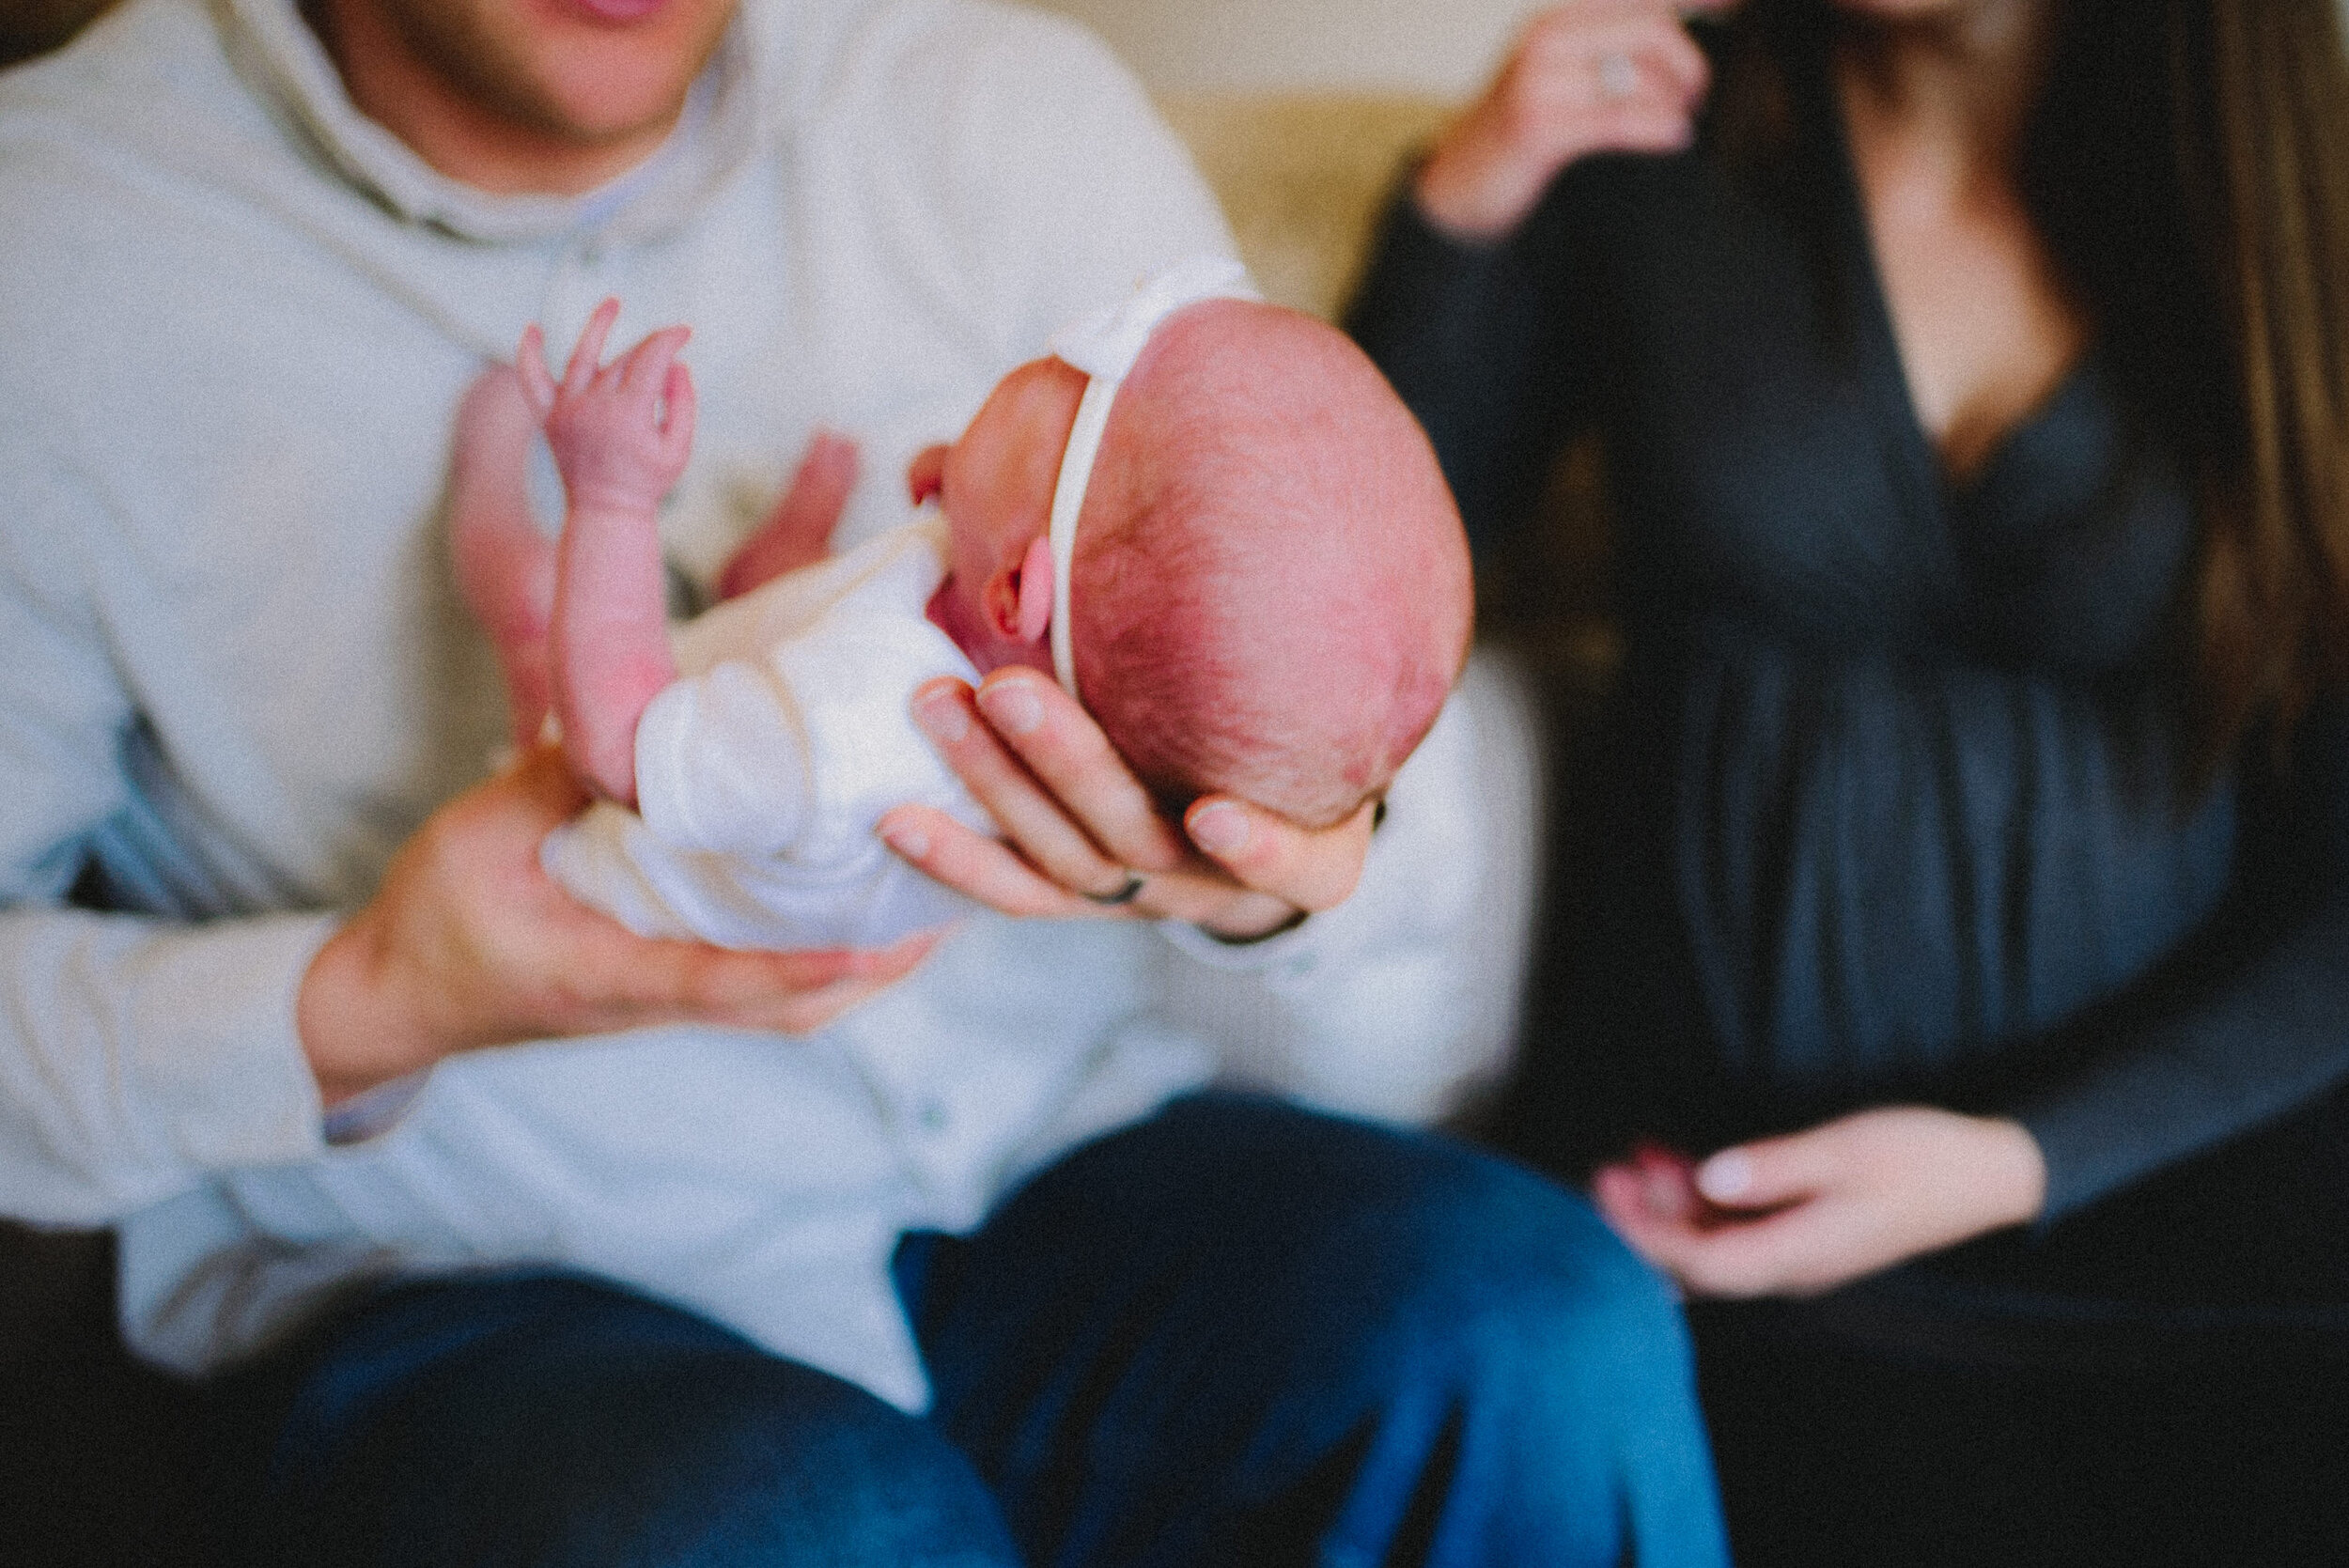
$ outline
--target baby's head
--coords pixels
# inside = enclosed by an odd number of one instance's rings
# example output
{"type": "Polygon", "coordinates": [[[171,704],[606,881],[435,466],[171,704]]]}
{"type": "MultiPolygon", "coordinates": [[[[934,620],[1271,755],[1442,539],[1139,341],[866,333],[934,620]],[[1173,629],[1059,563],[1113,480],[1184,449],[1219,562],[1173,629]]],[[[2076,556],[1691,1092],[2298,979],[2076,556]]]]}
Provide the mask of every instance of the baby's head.
{"type": "MultiPolygon", "coordinates": [[[[1338,821],[1382,789],[1431,724],[1461,665],[1471,625],[1470,569],[1458,517],[1423,433],[1378,372],[1341,333],[1307,316],[1253,303],[1217,298],[1185,307],[1159,325],[1116,392],[1078,519],[1069,587],[1070,640],[1078,695],[1136,773],[1171,813],[1204,792],[1232,793],[1311,827],[1338,821]]],[[[984,669],[1017,660],[1050,669],[1051,559],[1045,534],[1064,451],[1088,378],[1056,358],[1025,365],[1000,383],[959,442],[916,459],[915,492],[939,491],[954,535],[954,561],[938,616],[984,669]]]]}

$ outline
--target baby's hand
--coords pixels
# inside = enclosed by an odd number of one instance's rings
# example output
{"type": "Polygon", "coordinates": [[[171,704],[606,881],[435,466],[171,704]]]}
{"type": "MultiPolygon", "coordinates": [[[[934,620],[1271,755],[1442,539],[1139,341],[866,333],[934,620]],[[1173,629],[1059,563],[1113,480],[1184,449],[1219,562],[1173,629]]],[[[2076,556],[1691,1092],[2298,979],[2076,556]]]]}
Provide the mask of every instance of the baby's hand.
{"type": "Polygon", "coordinates": [[[572,505],[654,508],[681,475],[691,449],[696,406],[690,373],[676,360],[692,329],[678,325],[653,334],[608,366],[600,364],[601,349],[620,305],[614,298],[600,303],[583,331],[558,386],[547,367],[541,332],[535,323],[525,329],[517,355],[517,370],[534,413],[543,427],[572,505]]]}

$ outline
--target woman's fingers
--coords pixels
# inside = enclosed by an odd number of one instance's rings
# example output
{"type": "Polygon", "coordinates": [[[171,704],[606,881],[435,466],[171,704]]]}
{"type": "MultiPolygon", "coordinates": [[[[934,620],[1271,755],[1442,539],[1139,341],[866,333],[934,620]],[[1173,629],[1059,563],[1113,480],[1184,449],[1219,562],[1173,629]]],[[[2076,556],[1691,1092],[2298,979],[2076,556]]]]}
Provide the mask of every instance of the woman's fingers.
{"type": "Polygon", "coordinates": [[[1869,1109],[1794,1134],[1754,1141],[1717,1153],[1686,1177],[1694,1201],[1656,1202],[1655,1167],[1638,1159],[1606,1169],[1594,1183],[1594,1198],[1631,1246],[1699,1294],[1735,1296],[1813,1293],[2035,1216],[2045,1200],[2045,1162],[2028,1130],[2009,1119],[1973,1117],[1930,1107],[1896,1106],[1869,1109]]]}
{"type": "Polygon", "coordinates": [[[1813,1271],[1833,1274],[1832,1211],[1813,1202],[1755,1219],[1724,1220],[1712,1215],[1703,1203],[1673,1196],[1653,1172],[1622,1161],[1595,1172],[1591,1196],[1603,1217],[1631,1249],[1694,1296],[1744,1297],[1816,1289],[1836,1281],[1829,1278],[1813,1279],[1813,1271]]]}
{"type": "Polygon", "coordinates": [[[1527,35],[1517,63],[1575,91],[1579,98],[1624,96],[1629,85],[1600,67],[1611,57],[1625,61],[1649,78],[1645,85],[1689,101],[1701,95],[1709,83],[1710,68],[1702,51],[1682,25],[1679,7],[1627,3],[1613,7],[1571,6],[1550,13],[1527,35]]]}
{"type": "Polygon", "coordinates": [[[1444,132],[1413,186],[1419,207],[1438,225],[1468,239],[1494,239],[1516,228],[1560,170],[1586,154],[1608,149],[1666,151],[1685,146],[1692,133],[1694,110],[1709,85],[1710,66],[1683,25],[1685,14],[1719,8],[1713,4],[1670,4],[1663,0],[1575,0],[1544,12],[1530,23],[1483,95],[1444,132]]]}

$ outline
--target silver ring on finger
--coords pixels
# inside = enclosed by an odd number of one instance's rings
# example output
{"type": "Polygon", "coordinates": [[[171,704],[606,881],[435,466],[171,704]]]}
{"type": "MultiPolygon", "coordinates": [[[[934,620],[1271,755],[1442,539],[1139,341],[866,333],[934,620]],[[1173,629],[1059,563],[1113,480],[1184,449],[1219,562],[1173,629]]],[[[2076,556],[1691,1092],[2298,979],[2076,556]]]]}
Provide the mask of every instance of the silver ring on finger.
{"type": "Polygon", "coordinates": [[[1128,871],[1125,884],[1114,892],[1103,894],[1086,893],[1080,894],[1092,904],[1106,908],[1121,907],[1131,903],[1143,890],[1146,879],[1142,875],[1128,871]]]}
{"type": "Polygon", "coordinates": [[[1619,52],[1609,52],[1598,56],[1594,65],[1599,97],[1609,101],[1619,101],[1629,97],[1638,89],[1639,74],[1636,65],[1628,54],[1619,52]]]}

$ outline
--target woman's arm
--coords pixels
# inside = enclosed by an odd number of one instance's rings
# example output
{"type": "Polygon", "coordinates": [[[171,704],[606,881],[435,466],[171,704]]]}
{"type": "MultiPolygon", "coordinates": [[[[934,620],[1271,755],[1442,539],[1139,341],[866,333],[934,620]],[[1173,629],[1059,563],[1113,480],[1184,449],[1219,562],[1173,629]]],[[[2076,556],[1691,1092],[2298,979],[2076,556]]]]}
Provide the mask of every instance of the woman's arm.
{"type": "Polygon", "coordinates": [[[1723,1150],[1699,1165],[1664,1150],[1648,1149],[1598,1172],[1594,1194],[1612,1223],[1641,1252],[1700,1295],[1798,1294],[1831,1288],[1884,1267],[2010,1225],[2052,1221],[2305,1104],[2349,1079],[2349,714],[2338,702],[2310,713],[2299,734],[2285,836],[2306,883],[2292,913],[2248,953],[2179,964],[2068,1027],[2068,1033],[2111,1044],[2077,1051],[2087,1064],[1997,1118],[1923,1107],[1879,1107],[1796,1134],[1723,1150]]]}
{"type": "Polygon", "coordinates": [[[1650,0],[1561,5],[1531,22],[1484,95],[1447,129],[1423,162],[1409,171],[1373,242],[1370,262],[1343,324],[1384,371],[1427,430],[1479,551],[1524,516],[1541,479],[1579,415],[1591,376],[1574,225],[1552,186],[1570,163],[1601,151],[1670,152],[1686,147],[1710,75],[1706,61],[1679,21],[1686,7],[1650,0]]]}

